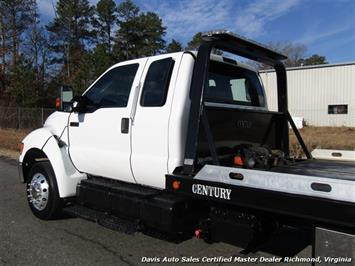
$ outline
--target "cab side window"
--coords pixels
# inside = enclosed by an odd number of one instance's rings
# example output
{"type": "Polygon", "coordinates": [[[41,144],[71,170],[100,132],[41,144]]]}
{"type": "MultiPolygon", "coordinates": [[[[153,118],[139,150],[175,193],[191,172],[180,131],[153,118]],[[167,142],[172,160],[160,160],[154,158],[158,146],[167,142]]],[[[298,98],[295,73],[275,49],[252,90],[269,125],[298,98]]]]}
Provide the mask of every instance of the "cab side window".
{"type": "Polygon", "coordinates": [[[85,95],[93,104],[99,108],[126,107],[127,105],[131,89],[139,64],[132,64],[130,65],[120,66],[110,70],[99,79],[90,89],[85,95]]]}
{"type": "Polygon", "coordinates": [[[173,68],[174,66],[174,60],[171,58],[167,58],[155,61],[150,65],[144,84],[142,91],[142,94],[140,102],[141,106],[148,107],[155,107],[162,106],[165,104],[173,68]]]}

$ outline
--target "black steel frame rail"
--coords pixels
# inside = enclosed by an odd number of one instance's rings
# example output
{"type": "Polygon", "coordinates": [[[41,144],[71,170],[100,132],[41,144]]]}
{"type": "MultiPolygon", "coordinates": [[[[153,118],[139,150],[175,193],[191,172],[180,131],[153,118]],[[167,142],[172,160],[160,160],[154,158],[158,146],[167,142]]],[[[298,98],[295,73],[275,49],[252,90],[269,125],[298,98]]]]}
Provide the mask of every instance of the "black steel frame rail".
{"type": "Polygon", "coordinates": [[[207,200],[211,202],[227,204],[228,205],[252,209],[283,216],[285,218],[290,217],[293,222],[295,217],[302,219],[304,222],[318,226],[327,225],[340,226],[348,228],[355,229],[354,223],[355,215],[355,204],[353,203],[324,198],[280,192],[223,183],[201,180],[178,174],[166,175],[166,190],[175,193],[181,194],[192,197],[196,199],[207,200]],[[197,195],[192,192],[192,186],[196,184],[221,188],[232,190],[230,191],[230,200],[211,197],[204,195],[197,195]],[[179,189],[174,189],[173,182],[179,182],[179,189]]]}
{"type": "MultiPolygon", "coordinates": [[[[201,120],[204,113],[204,90],[207,83],[209,69],[211,50],[215,48],[228,52],[256,61],[272,66],[276,70],[277,80],[278,111],[284,114],[284,118],[282,126],[281,150],[288,156],[289,154],[289,144],[288,123],[289,121],[308,159],[310,159],[311,155],[303,141],[288,112],[287,89],[287,77],[285,67],[281,60],[287,59],[287,57],[269,49],[257,43],[227,32],[211,33],[204,36],[203,41],[199,47],[193,71],[191,86],[191,100],[190,113],[189,117],[183,169],[185,174],[192,175],[196,171],[197,157],[197,152],[198,138],[201,120]]],[[[205,124],[204,128],[207,135],[211,137],[211,132],[206,132],[207,128],[205,124]]],[[[216,155],[216,151],[210,151],[214,158],[216,155]]]]}

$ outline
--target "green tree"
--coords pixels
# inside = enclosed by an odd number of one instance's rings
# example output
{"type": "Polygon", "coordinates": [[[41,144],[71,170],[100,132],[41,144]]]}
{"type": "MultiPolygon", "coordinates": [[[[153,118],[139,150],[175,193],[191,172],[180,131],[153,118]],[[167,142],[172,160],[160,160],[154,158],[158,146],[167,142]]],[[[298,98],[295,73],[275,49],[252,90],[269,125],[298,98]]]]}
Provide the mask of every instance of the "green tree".
{"type": "Polygon", "coordinates": [[[119,29],[116,34],[114,52],[118,60],[123,60],[158,54],[163,51],[165,44],[164,37],[166,28],[162,25],[162,21],[158,15],[152,12],[140,13],[139,8],[133,4],[131,0],[127,0],[118,5],[117,9],[118,15],[118,23],[119,29]]]}
{"type": "Polygon", "coordinates": [[[37,8],[36,1],[34,0],[0,0],[0,10],[2,25],[3,30],[7,31],[5,42],[8,41],[8,48],[9,46],[11,51],[12,57],[12,66],[16,65],[19,54],[21,47],[20,48],[21,40],[21,36],[32,23],[35,18],[33,15],[33,11],[37,8]]]}
{"type": "Polygon", "coordinates": [[[91,56],[91,62],[92,60],[93,71],[92,75],[94,79],[95,79],[101,75],[107,68],[114,64],[114,58],[113,58],[111,53],[107,51],[106,46],[103,44],[98,44],[95,49],[92,55],[91,56]]]}
{"type": "Polygon", "coordinates": [[[198,50],[199,47],[202,41],[202,34],[203,33],[199,32],[195,34],[192,39],[187,45],[186,49],[189,50],[198,50]]]}
{"type": "Polygon", "coordinates": [[[325,56],[321,56],[317,54],[313,54],[313,55],[309,57],[304,59],[302,63],[303,63],[304,66],[311,65],[315,65],[326,64],[328,63],[325,56]]]}
{"type": "Polygon", "coordinates": [[[87,89],[93,80],[93,69],[92,64],[97,62],[92,62],[91,58],[91,54],[87,51],[85,49],[82,45],[76,48],[78,49],[74,49],[72,55],[72,62],[74,62],[73,67],[71,73],[71,77],[68,79],[64,79],[64,83],[67,83],[73,87],[75,94],[80,94],[87,89]]]}
{"type": "Polygon", "coordinates": [[[117,6],[118,22],[119,24],[123,22],[126,22],[138,16],[140,11],[138,6],[137,6],[130,0],[126,0],[117,6]]]}
{"type": "Polygon", "coordinates": [[[86,48],[88,42],[92,41],[94,34],[91,28],[91,20],[94,10],[89,4],[89,0],[75,0],[71,1],[63,0],[58,0],[56,7],[56,16],[52,22],[47,25],[47,29],[50,33],[51,50],[57,56],[53,56],[52,63],[56,63],[62,65],[61,78],[67,83],[74,85],[77,93],[83,91],[86,87],[90,79],[90,72],[87,65],[90,60],[86,48]]]}
{"type": "Polygon", "coordinates": [[[168,45],[167,44],[166,51],[168,53],[179,52],[184,50],[181,43],[173,39],[172,40],[168,45]]]}
{"type": "MultiPolygon", "coordinates": [[[[192,50],[197,51],[199,47],[203,40],[203,36],[202,32],[199,32],[195,34],[192,39],[187,45],[186,50],[192,50]]],[[[211,53],[219,55],[222,55],[223,53],[224,52],[215,48],[213,48],[211,52],[211,53]]]]}
{"type": "Polygon", "coordinates": [[[140,45],[142,49],[140,54],[137,56],[146,56],[155,55],[162,52],[165,47],[165,41],[163,38],[166,33],[166,27],[163,26],[161,18],[156,13],[152,12],[148,12],[140,15],[139,19],[142,35],[142,37],[140,45]]]}
{"type": "Polygon", "coordinates": [[[31,64],[32,68],[35,72],[36,77],[33,81],[32,89],[35,90],[37,97],[42,97],[45,90],[46,76],[48,60],[48,41],[44,26],[40,24],[37,8],[33,10],[31,15],[33,19],[32,23],[29,27],[25,35],[25,39],[24,43],[25,47],[23,55],[26,60],[31,64]]]}
{"type": "Polygon", "coordinates": [[[116,3],[112,0],[100,0],[96,7],[96,17],[93,22],[98,39],[97,44],[91,56],[92,74],[92,78],[95,79],[99,76],[110,66],[114,63],[114,57],[112,53],[113,32],[113,28],[115,27],[117,19],[116,10],[116,3]]]}
{"type": "MultiPolygon", "coordinates": [[[[29,73],[23,69],[23,71],[17,71],[24,66],[17,67],[18,63],[22,63],[21,53],[24,53],[25,45],[24,34],[34,22],[36,18],[36,7],[37,9],[36,1],[32,0],[0,0],[0,32],[1,46],[0,50],[1,60],[1,69],[0,75],[1,79],[0,92],[0,100],[2,100],[1,104],[7,104],[20,103],[14,99],[17,91],[19,91],[20,87],[29,91],[34,88],[31,86],[25,86],[17,81],[23,76],[29,73]]],[[[36,79],[30,79],[32,82],[36,79]]]]}
{"type": "Polygon", "coordinates": [[[8,105],[13,106],[18,106],[27,107],[36,106],[37,102],[39,99],[39,95],[35,88],[36,72],[31,63],[22,56],[20,55],[17,59],[17,64],[12,68],[8,78],[9,82],[7,94],[8,105]]]}
{"type": "Polygon", "coordinates": [[[6,88],[7,72],[7,61],[6,57],[9,51],[9,46],[8,41],[9,37],[9,33],[8,26],[9,28],[5,14],[6,13],[4,7],[2,3],[0,3],[0,38],[1,44],[0,53],[1,61],[0,78],[1,84],[0,91],[0,104],[2,104],[1,99],[4,99],[4,93],[6,88]]]}
{"type": "Polygon", "coordinates": [[[115,15],[116,7],[116,3],[112,0],[101,0],[97,3],[96,10],[96,15],[93,21],[93,25],[95,28],[95,32],[98,36],[100,45],[102,43],[106,45],[108,52],[111,52],[112,43],[113,39],[112,32],[114,27],[116,23],[116,13],[115,15]]]}

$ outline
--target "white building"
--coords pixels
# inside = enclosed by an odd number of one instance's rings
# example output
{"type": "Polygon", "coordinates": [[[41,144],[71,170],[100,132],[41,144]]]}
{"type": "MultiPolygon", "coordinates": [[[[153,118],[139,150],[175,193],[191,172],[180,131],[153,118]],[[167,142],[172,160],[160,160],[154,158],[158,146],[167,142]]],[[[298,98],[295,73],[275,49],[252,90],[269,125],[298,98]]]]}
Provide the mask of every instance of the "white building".
{"type": "MultiPolygon", "coordinates": [[[[333,64],[287,68],[288,98],[289,110],[292,116],[303,117],[306,124],[316,126],[344,126],[355,127],[355,62],[333,64]]],[[[276,76],[275,71],[271,70],[261,71],[260,74],[266,90],[268,102],[270,110],[277,110],[276,76]]]]}

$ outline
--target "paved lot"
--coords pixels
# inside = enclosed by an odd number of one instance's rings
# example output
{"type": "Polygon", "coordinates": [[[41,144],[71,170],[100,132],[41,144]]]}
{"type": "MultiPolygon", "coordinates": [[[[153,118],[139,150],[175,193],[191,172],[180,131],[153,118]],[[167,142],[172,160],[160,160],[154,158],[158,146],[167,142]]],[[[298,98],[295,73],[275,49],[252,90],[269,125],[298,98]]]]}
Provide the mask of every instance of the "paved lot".
{"type": "MultiPolygon", "coordinates": [[[[231,256],[244,258],[253,257],[271,257],[275,254],[281,254],[295,249],[300,257],[310,256],[310,248],[299,232],[289,232],[279,235],[277,239],[253,254],[244,255],[240,254],[241,248],[222,243],[208,244],[198,239],[191,239],[178,244],[164,241],[139,233],[130,235],[110,230],[90,222],[77,218],[69,218],[53,221],[42,221],[34,217],[28,208],[25,196],[25,186],[18,182],[16,162],[0,158],[0,265],[133,265],[148,264],[141,261],[146,257],[163,260],[165,256],[169,258],[174,257],[180,259],[192,257],[201,261],[204,256],[210,258],[221,256],[227,258],[231,256]]],[[[274,265],[275,263],[259,263],[257,265],[274,265]]],[[[224,263],[217,263],[214,265],[229,265],[224,263]]],[[[193,263],[198,266],[203,263],[193,263]]],[[[244,266],[251,263],[243,263],[244,266]]],[[[296,264],[300,265],[310,265],[308,264],[296,264]]]]}

